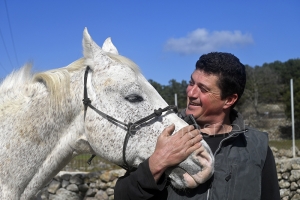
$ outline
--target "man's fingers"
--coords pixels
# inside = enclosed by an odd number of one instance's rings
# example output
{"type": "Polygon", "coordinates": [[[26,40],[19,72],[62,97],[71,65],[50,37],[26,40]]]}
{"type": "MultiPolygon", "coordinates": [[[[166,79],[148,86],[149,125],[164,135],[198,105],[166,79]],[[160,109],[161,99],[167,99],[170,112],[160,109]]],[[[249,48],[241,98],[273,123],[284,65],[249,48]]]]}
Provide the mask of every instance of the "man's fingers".
{"type": "Polygon", "coordinates": [[[172,133],[173,133],[175,129],[175,125],[173,124],[171,124],[171,125],[167,127],[163,130],[162,135],[167,137],[168,136],[172,135],[172,133]]]}
{"type": "Polygon", "coordinates": [[[195,143],[201,141],[202,137],[202,135],[201,135],[199,130],[198,129],[194,129],[194,130],[188,132],[181,138],[184,143],[192,144],[191,143],[193,142],[194,145],[195,143]]]}
{"type": "Polygon", "coordinates": [[[187,141],[187,143],[191,146],[195,145],[195,144],[200,142],[202,139],[201,135],[199,134],[187,141]]]}
{"type": "Polygon", "coordinates": [[[189,155],[200,148],[202,148],[202,143],[199,141],[197,142],[192,145],[191,144],[190,142],[190,146],[186,149],[185,154],[188,155],[189,155]]]}
{"type": "Polygon", "coordinates": [[[194,130],[195,129],[193,125],[189,125],[187,126],[186,126],[182,128],[178,131],[177,131],[175,135],[177,135],[177,137],[181,137],[179,138],[183,137],[188,133],[194,130]]]}

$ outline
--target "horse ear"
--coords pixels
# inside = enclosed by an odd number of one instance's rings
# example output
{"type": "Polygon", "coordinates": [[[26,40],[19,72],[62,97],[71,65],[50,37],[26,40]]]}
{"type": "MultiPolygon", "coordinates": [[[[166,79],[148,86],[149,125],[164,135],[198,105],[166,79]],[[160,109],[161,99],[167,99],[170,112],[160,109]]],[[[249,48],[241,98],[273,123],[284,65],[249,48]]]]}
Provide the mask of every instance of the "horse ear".
{"type": "Polygon", "coordinates": [[[108,37],[104,42],[102,46],[103,51],[109,52],[113,54],[119,55],[117,48],[116,48],[112,42],[110,37],[108,37]]]}
{"type": "Polygon", "coordinates": [[[103,50],[95,43],[89,34],[87,28],[85,28],[83,32],[83,38],[82,42],[83,48],[83,54],[85,58],[85,64],[89,66],[93,69],[94,65],[94,56],[98,54],[102,54],[103,50]]]}

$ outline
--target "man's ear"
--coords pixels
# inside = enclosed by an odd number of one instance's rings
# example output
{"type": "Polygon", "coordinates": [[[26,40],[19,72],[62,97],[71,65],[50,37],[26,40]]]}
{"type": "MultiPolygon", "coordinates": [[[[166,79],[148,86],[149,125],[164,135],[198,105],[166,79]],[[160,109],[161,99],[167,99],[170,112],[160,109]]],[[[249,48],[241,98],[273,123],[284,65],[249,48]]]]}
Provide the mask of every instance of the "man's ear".
{"type": "Polygon", "coordinates": [[[223,108],[226,109],[230,107],[237,101],[238,97],[238,95],[237,94],[233,94],[231,95],[227,97],[226,97],[223,108]]]}

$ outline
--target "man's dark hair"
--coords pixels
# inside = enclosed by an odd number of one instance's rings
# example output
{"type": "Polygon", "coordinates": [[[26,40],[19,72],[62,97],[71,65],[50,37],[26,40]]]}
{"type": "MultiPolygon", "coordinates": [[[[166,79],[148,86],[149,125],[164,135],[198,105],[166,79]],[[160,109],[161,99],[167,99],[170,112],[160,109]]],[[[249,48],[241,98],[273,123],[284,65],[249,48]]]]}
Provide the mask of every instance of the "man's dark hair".
{"type": "Polygon", "coordinates": [[[196,69],[200,70],[208,74],[218,75],[219,79],[218,85],[221,91],[221,98],[223,99],[231,95],[236,93],[238,96],[238,100],[240,99],[244,91],[245,86],[246,82],[246,77],[245,66],[241,63],[237,57],[232,54],[228,53],[218,52],[214,52],[205,54],[200,57],[196,64],[196,69]]]}

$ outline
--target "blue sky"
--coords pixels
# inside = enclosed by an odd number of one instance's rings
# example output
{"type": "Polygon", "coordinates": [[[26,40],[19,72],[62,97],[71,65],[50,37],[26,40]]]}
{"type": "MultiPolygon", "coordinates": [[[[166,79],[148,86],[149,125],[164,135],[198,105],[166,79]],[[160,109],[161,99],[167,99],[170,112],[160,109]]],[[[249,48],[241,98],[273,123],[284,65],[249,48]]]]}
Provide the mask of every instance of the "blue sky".
{"type": "Polygon", "coordinates": [[[65,66],[82,57],[82,34],[85,26],[96,43],[101,46],[107,37],[111,37],[120,54],[129,58],[138,64],[147,79],[151,79],[165,86],[172,79],[179,81],[188,80],[195,67],[195,63],[202,54],[214,51],[223,51],[232,53],[238,57],[242,63],[254,66],[272,62],[277,60],[284,62],[293,58],[300,58],[300,16],[299,12],[300,0],[275,0],[269,1],[253,0],[249,1],[233,0],[214,0],[210,1],[192,0],[183,1],[175,0],[152,1],[140,0],[75,0],[42,0],[0,0],[0,79],[9,74],[12,70],[17,69],[27,62],[34,62],[33,71],[42,71],[65,66]]]}

